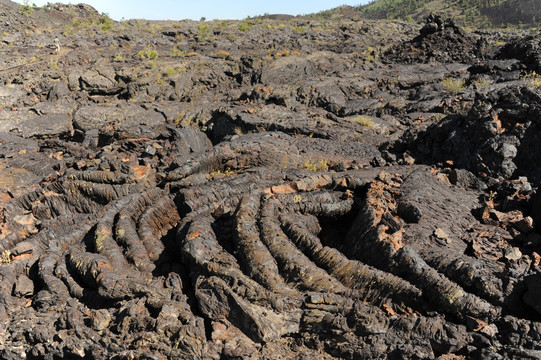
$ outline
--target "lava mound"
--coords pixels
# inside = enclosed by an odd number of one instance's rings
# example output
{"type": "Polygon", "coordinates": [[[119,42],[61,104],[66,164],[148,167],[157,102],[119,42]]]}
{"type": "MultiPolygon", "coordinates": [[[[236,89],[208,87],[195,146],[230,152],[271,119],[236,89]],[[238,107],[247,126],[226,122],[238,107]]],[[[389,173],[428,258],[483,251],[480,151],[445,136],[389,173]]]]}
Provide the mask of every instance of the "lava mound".
{"type": "Polygon", "coordinates": [[[454,23],[452,19],[445,19],[438,15],[433,14],[426,18],[426,23],[419,31],[419,35],[411,40],[393,46],[385,53],[384,57],[387,61],[407,63],[452,62],[471,63],[486,57],[489,50],[487,45],[482,38],[477,38],[467,33],[454,23]]]}
{"type": "Polygon", "coordinates": [[[531,70],[541,74],[541,68],[540,46],[541,35],[538,34],[534,35],[529,35],[514,42],[508,44],[501,49],[499,55],[500,58],[509,59],[518,59],[531,70]]]}

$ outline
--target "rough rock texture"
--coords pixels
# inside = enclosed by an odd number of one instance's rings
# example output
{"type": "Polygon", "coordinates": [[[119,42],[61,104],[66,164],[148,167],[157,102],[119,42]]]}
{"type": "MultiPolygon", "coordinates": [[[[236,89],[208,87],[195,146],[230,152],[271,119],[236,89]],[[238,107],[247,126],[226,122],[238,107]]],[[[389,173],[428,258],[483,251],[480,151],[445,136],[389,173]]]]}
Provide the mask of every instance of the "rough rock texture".
{"type": "Polygon", "coordinates": [[[452,19],[445,19],[440,16],[432,14],[426,20],[426,24],[420,30],[420,34],[408,42],[404,42],[390,48],[385,54],[386,61],[413,63],[433,62],[434,61],[446,63],[451,62],[472,63],[478,59],[483,59],[489,55],[490,51],[487,40],[482,37],[477,37],[467,33],[455,24],[452,19]]]}
{"type": "MultiPolygon", "coordinates": [[[[496,50],[474,58],[468,51],[485,41],[497,47],[498,33],[468,34],[448,21],[432,16],[415,41],[416,27],[402,23],[361,21],[322,22],[297,19],[254,19],[241,22],[122,22],[109,28],[83,17],[62,31],[63,50],[56,55],[46,32],[13,32],[14,45],[2,48],[20,63],[1,57],[0,166],[0,358],[15,359],[540,359],[541,200],[536,192],[541,180],[538,163],[540,94],[526,58],[502,59],[496,50]],[[421,43],[426,54],[415,59],[401,50],[421,43]],[[463,81],[453,89],[448,80],[463,81]],[[381,58],[390,45],[392,56],[381,58]]],[[[509,45],[519,41],[506,33],[509,45]]]]}

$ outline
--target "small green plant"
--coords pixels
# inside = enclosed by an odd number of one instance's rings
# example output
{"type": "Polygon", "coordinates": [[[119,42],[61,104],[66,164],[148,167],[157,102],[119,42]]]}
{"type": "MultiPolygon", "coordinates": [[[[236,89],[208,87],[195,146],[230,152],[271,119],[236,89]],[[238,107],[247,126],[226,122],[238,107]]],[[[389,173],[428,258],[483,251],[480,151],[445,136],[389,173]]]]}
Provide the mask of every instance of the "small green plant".
{"type": "Polygon", "coordinates": [[[200,23],[198,26],[196,41],[198,42],[202,42],[208,40],[210,36],[210,30],[211,32],[209,25],[206,23],[200,23]]]}
{"type": "Polygon", "coordinates": [[[228,22],[225,20],[222,21],[214,25],[213,26],[214,29],[219,30],[220,30],[228,25],[228,22]]]}
{"type": "Polygon", "coordinates": [[[71,26],[76,29],[80,28],[82,24],[80,20],[78,18],[74,18],[72,21],[71,26]]]}
{"type": "Polygon", "coordinates": [[[309,171],[315,172],[318,171],[327,171],[328,169],[328,159],[322,159],[316,164],[313,163],[309,161],[304,164],[304,168],[309,171]]]}
{"type": "Polygon", "coordinates": [[[363,115],[359,115],[352,118],[350,120],[354,122],[370,129],[374,129],[376,126],[376,125],[372,119],[372,118],[363,115]]]}
{"type": "Polygon", "coordinates": [[[251,21],[247,19],[246,19],[238,25],[238,28],[239,30],[244,32],[249,30],[253,25],[251,21]]]}
{"type": "Polygon", "coordinates": [[[138,54],[137,54],[140,59],[143,60],[147,59],[152,60],[156,59],[158,56],[158,54],[156,50],[149,47],[146,47],[145,49],[138,52],[138,54]]]}
{"type": "Polygon", "coordinates": [[[19,13],[26,16],[31,17],[34,15],[34,9],[32,5],[29,5],[29,1],[27,0],[25,0],[23,5],[21,5],[19,9],[19,13]]]}
{"type": "Polygon", "coordinates": [[[209,176],[210,180],[212,180],[220,178],[229,177],[235,175],[237,172],[228,167],[225,171],[217,170],[210,173],[209,176]]]}
{"type": "Polygon", "coordinates": [[[368,46],[366,50],[363,54],[364,54],[364,58],[365,62],[368,62],[373,63],[377,58],[376,49],[370,46],[368,46]]]}
{"type": "Polygon", "coordinates": [[[119,62],[123,60],[123,58],[121,54],[118,54],[114,56],[113,59],[114,62],[119,62]]]}
{"type": "Polygon", "coordinates": [[[8,250],[4,250],[1,254],[0,259],[0,264],[7,264],[11,263],[11,254],[9,248],[8,250]]]}
{"type": "Polygon", "coordinates": [[[102,31],[107,32],[113,30],[113,25],[114,23],[112,19],[106,13],[102,13],[100,19],[99,18],[99,23],[101,26],[102,31]]]}
{"type": "Polygon", "coordinates": [[[317,171],[316,165],[309,161],[304,163],[304,167],[306,170],[314,172],[317,171]]]}
{"type": "Polygon", "coordinates": [[[464,91],[465,87],[465,81],[463,80],[456,80],[452,78],[449,77],[444,79],[442,83],[443,87],[453,95],[455,96],[460,93],[464,91]]]}
{"type": "Polygon", "coordinates": [[[59,68],[59,67],[58,63],[53,61],[54,62],[51,62],[50,61],[49,66],[51,69],[58,70],[59,68]]]}
{"type": "Polygon", "coordinates": [[[303,26],[299,26],[295,28],[292,30],[296,33],[301,34],[306,32],[306,28],[303,26]]]}
{"type": "Polygon", "coordinates": [[[159,25],[150,25],[144,29],[150,33],[150,34],[155,35],[159,32],[163,30],[161,26],[159,25]]]}
{"type": "Polygon", "coordinates": [[[219,50],[218,52],[217,50],[216,56],[220,57],[221,58],[225,59],[230,56],[230,53],[228,51],[224,50],[219,50]]]}
{"type": "Polygon", "coordinates": [[[318,171],[327,171],[328,169],[328,159],[323,159],[318,162],[317,167],[318,171]]]}
{"type": "Polygon", "coordinates": [[[183,51],[177,48],[172,48],[171,51],[171,56],[174,57],[185,57],[186,55],[185,51],[183,51]]]}
{"type": "Polygon", "coordinates": [[[521,78],[524,81],[528,81],[533,87],[537,88],[541,87],[541,75],[536,73],[535,71],[525,75],[521,78]]]}
{"type": "Polygon", "coordinates": [[[71,25],[65,25],[62,30],[62,35],[66,36],[70,36],[74,34],[74,30],[75,30],[73,26],[71,25]]]}
{"type": "MultiPolygon", "coordinates": [[[[276,58],[281,57],[283,57],[293,55],[299,56],[301,52],[297,51],[286,50],[288,49],[281,51],[274,51],[272,52],[272,56],[276,58]]],[[[269,51],[268,54],[270,53],[269,51]]]]}

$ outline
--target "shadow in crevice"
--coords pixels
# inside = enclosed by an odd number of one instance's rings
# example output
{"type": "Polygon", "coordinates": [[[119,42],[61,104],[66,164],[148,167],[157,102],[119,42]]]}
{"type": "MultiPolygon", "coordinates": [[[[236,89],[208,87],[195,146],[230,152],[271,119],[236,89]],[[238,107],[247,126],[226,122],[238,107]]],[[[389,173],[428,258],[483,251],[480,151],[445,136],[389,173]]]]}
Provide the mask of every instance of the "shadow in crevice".
{"type": "MultiPolygon", "coordinates": [[[[176,226],[160,239],[164,245],[164,249],[157,260],[154,263],[156,266],[152,273],[153,277],[167,279],[169,274],[175,274],[179,276],[181,281],[181,289],[174,289],[186,296],[186,301],[189,306],[192,313],[196,316],[205,318],[199,309],[198,301],[195,292],[195,286],[192,272],[189,266],[182,258],[181,241],[186,235],[187,230],[189,226],[181,229],[176,226]]],[[[207,323],[205,327],[207,328],[207,323]]]]}

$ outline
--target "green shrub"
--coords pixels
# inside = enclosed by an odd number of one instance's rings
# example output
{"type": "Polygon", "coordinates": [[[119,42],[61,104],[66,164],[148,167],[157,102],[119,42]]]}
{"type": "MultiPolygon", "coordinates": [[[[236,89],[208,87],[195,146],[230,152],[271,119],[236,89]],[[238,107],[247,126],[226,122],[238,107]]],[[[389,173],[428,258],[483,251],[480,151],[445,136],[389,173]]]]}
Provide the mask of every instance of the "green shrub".
{"type": "Polygon", "coordinates": [[[142,60],[146,59],[153,60],[157,58],[158,56],[157,50],[147,47],[145,49],[138,52],[138,57],[142,60]]]}
{"type": "Polygon", "coordinates": [[[374,122],[370,117],[362,115],[358,115],[350,119],[352,121],[362,126],[367,127],[371,129],[373,129],[377,126],[376,125],[374,122]]]}
{"type": "Polygon", "coordinates": [[[183,51],[177,48],[172,48],[171,51],[171,56],[176,57],[185,57],[186,55],[185,51],[183,51]]]}
{"type": "Polygon", "coordinates": [[[465,88],[465,81],[463,80],[456,80],[452,78],[448,78],[444,79],[442,83],[443,87],[453,95],[455,95],[455,96],[459,93],[463,92],[465,88]]]}
{"type": "Polygon", "coordinates": [[[5,250],[1,253],[0,258],[0,264],[10,264],[11,262],[11,255],[10,250],[5,250]]]}
{"type": "Polygon", "coordinates": [[[200,42],[208,40],[210,36],[210,30],[211,32],[209,25],[206,23],[202,23],[198,25],[198,28],[196,41],[200,42]]]}
{"type": "Polygon", "coordinates": [[[213,25],[213,28],[217,30],[220,30],[228,25],[228,22],[225,20],[222,21],[218,23],[213,25]]]}
{"type": "Polygon", "coordinates": [[[313,163],[309,161],[304,164],[304,168],[309,171],[315,172],[318,171],[327,171],[328,169],[328,159],[322,159],[316,164],[313,163]]]}
{"type": "Polygon", "coordinates": [[[230,53],[228,51],[224,50],[219,50],[218,52],[217,50],[216,56],[224,59],[228,58],[230,55],[230,53]]]}
{"type": "Polygon", "coordinates": [[[24,5],[21,5],[19,9],[19,13],[26,16],[31,17],[34,15],[34,10],[33,6],[29,5],[29,1],[28,0],[24,0],[24,5]]]}
{"type": "Polygon", "coordinates": [[[238,25],[238,28],[239,30],[244,32],[249,30],[253,25],[251,21],[247,19],[246,19],[238,25]]]}
{"type": "Polygon", "coordinates": [[[99,18],[99,23],[101,26],[102,31],[107,32],[113,30],[113,26],[114,22],[113,21],[108,15],[109,14],[102,13],[100,19],[99,18]]]}

